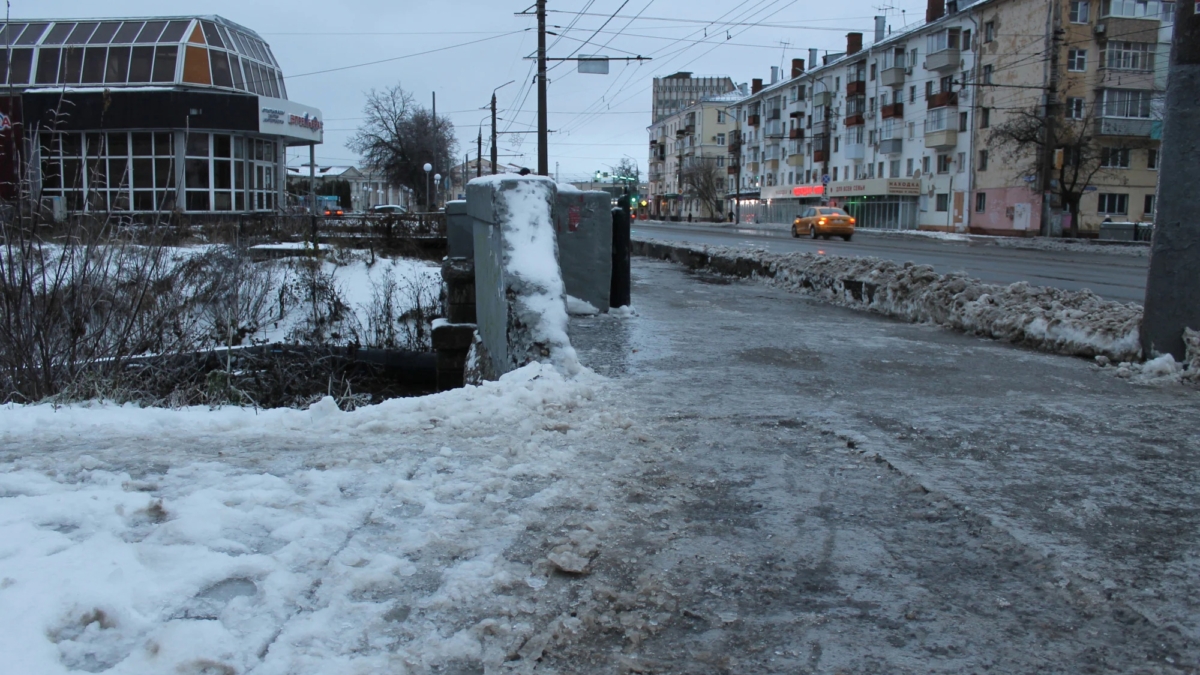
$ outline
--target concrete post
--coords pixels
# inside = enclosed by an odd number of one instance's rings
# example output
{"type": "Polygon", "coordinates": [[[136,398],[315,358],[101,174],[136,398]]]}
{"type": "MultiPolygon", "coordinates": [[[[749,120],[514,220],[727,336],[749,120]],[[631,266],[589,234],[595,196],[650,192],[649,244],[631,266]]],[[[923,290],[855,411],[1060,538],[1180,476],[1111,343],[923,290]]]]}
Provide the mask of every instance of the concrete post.
{"type": "Polygon", "coordinates": [[[1154,231],[1143,321],[1140,333],[1144,358],[1151,358],[1158,354],[1171,353],[1178,362],[1185,358],[1184,329],[1200,330],[1200,225],[1196,213],[1196,195],[1200,193],[1200,167],[1196,159],[1200,154],[1200,107],[1196,103],[1200,98],[1200,15],[1196,15],[1194,2],[1178,2],[1169,70],[1154,231]]]}
{"type": "Polygon", "coordinates": [[[474,179],[467,187],[467,210],[474,222],[476,312],[479,340],[490,366],[481,369],[497,377],[534,361],[549,361],[569,374],[579,371],[578,361],[568,339],[564,284],[557,262],[558,255],[552,215],[557,189],[553,181],[545,177],[503,175],[474,179]]]}
{"type": "Polygon", "coordinates": [[[473,225],[467,211],[467,204],[465,200],[454,200],[446,203],[447,233],[447,256],[451,258],[460,258],[473,259],[473,225]]]}
{"type": "Polygon", "coordinates": [[[567,294],[590,304],[601,312],[608,311],[612,271],[612,237],[611,196],[603,191],[577,191],[568,186],[559,186],[554,211],[555,232],[558,244],[559,262],[567,294]]]}
{"type": "MultiPolygon", "coordinates": [[[[610,292],[610,306],[614,308],[631,305],[631,224],[630,215],[627,208],[616,208],[611,210],[612,224],[612,278],[610,292]]],[[[626,205],[629,199],[625,196],[626,205]]]]}

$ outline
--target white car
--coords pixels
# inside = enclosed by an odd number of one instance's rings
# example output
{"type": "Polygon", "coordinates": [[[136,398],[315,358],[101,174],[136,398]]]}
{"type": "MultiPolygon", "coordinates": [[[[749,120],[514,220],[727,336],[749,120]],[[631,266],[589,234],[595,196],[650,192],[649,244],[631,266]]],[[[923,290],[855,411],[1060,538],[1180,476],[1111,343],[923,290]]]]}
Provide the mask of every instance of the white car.
{"type": "Polygon", "coordinates": [[[402,214],[408,212],[405,207],[398,205],[377,205],[370,208],[370,214],[377,214],[386,215],[393,214],[402,214]]]}

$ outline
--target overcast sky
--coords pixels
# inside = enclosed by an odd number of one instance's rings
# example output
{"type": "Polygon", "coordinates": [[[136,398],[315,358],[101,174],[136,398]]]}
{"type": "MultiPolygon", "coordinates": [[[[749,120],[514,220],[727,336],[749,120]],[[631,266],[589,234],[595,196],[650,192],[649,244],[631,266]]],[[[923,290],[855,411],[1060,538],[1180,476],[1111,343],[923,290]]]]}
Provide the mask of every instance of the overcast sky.
{"type": "MultiPolygon", "coordinates": [[[[260,0],[105,0],[10,0],[12,18],[66,18],[216,14],[255,30],[269,42],[282,67],[291,99],[321,109],[326,121],[325,143],[316,150],[319,163],[353,164],[358,158],[344,146],[360,119],[365,91],[399,83],[427,107],[436,90],[438,113],[449,115],[458,130],[459,156],[476,151],[475,139],[493,88],[515,79],[498,92],[502,131],[536,130],[536,91],[530,92],[534,62],[524,59],[536,50],[536,19],[515,14],[531,8],[532,0],[288,0],[279,3],[260,0]]],[[[684,70],[700,75],[728,75],[739,83],[770,76],[770,67],[807,57],[807,48],[843,52],[846,32],[859,30],[871,41],[874,15],[885,14],[893,29],[924,18],[924,0],[549,0],[550,56],[566,57],[575,53],[654,57],[639,65],[612,61],[609,76],[578,74],[573,62],[558,63],[550,73],[550,168],[564,180],[575,180],[617,164],[626,154],[636,159],[645,177],[652,78],[684,70]]],[[[536,135],[511,135],[501,137],[500,160],[536,168],[536,135]]],[[[307,150],[291,150],[289,163],[307,161],[307,150]]]]}

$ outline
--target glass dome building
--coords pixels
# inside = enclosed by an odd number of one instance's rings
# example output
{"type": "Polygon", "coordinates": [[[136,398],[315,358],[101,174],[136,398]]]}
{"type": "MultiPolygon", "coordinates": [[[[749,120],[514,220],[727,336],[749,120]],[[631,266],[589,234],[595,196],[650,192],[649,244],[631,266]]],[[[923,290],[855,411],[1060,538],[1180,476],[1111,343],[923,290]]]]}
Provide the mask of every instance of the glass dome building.
{"type": "Polygon", "coordinates": [[[217,16],[113,19],[16,21],[0,25],[0,154],[0,198],[15,199],[18,178],[41,200],[60,200],[67,211],[238,213],[274,211],[284,206],[285,149],[289,146],[319,144],[323,137],[320,110],[288,101],[284,77],[270,47],[254,31],[217,16]]]}

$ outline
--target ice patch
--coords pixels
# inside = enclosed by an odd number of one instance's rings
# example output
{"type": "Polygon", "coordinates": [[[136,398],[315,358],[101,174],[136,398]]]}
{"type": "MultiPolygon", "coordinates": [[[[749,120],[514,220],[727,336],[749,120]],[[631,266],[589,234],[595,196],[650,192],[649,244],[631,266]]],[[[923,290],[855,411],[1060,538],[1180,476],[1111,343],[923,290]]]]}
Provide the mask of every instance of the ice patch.
{"type": "Polygon", "coordinates": [[[575,297],[568,295],[566,299],[568,314],[577,316],[584,315],[597,315],[601,311],[588,302],[575,297]]]}

